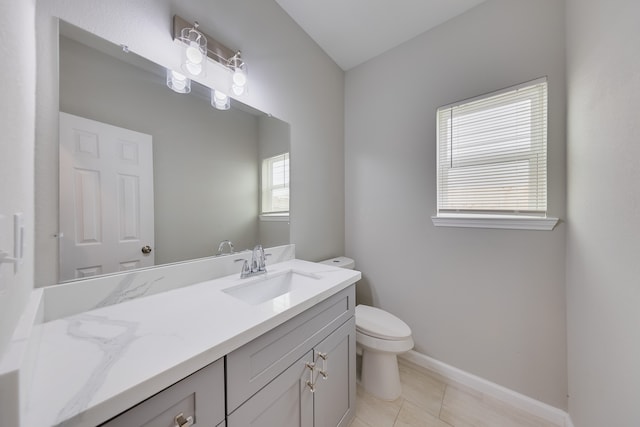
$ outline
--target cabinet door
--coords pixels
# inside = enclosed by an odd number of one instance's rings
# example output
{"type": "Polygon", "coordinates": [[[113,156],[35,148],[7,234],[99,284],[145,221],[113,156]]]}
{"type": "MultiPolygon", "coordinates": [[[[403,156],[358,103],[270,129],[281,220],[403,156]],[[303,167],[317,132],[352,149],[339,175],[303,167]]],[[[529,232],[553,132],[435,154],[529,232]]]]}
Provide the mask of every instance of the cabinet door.
{"type": "Polygon", "coordinates": [[[351,318],[314,348],[314,356],[317,372],[323,369],[323,362],[327,375],[325,379],[320,373],[315,385],[314,416],[314,427],[344,427],[348,426],[355,412],[356,385],[355,380],[355,317],[351,318]],[[327,357],[324,361],[322,356],[327,357]]]}
{"type": "Polygon", "coordinates": [[[227,427],[309,427],[313,426],[313,395],[306,384],[309,377],[310,371],[305,362],[312,362],[313,352],[310,351],[292,365],[227,417],[227,427]]]}

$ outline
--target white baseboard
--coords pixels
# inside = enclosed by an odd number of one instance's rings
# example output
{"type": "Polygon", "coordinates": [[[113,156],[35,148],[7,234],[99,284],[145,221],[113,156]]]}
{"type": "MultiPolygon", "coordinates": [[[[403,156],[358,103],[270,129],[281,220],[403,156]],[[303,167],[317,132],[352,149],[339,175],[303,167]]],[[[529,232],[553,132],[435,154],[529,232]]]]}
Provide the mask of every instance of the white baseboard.
{"type": "Polygon", "coordinates": [[[412,350],[399,356],[400,358],[440,375],[446,379],[460,384],[487,395],[552,423],[560,427],[574,427],[567,412],[544,403],[502,386],[444,363],[412,350]]]}

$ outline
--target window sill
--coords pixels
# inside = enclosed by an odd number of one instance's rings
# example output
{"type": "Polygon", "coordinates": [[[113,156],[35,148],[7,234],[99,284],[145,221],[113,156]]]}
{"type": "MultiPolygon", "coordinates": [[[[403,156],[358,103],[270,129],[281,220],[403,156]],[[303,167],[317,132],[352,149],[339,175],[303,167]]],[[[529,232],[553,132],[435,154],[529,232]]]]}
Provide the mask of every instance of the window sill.
{"type": "Polygon", "coordinates": [[[478,228],[503,229],[535,230],[548,231],[552,230],[560,219],[551,217],[543,218],[538,217],[500,216],[464,216],[432,216],[431,218],[435,227],[455,227],[478,228]]]}
{"type": "Polygon", "coordinates": [[[261,221],[284,222],[288,222],[289,220],[289,214],[287,213],[279,213],[275,214],[260,214],[259,216],[259,220],[261,221]]]}

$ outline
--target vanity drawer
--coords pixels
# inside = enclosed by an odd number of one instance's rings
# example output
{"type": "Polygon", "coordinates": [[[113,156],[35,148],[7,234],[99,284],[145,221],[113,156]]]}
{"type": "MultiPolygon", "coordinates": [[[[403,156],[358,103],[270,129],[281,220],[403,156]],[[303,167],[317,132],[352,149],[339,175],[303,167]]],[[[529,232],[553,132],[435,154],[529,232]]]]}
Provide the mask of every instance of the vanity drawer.
{"type": "Polygon", "coordinates": [[[234,351],[226,356],[227,382],[227,414],[231,413],[250,397],[260,390],[344,322],[354,315],[355,299],[355,286],[353,285],[331,297],[234,351]]]}
{"type": "Polygon", "coordinates": [[[211,427],[220,425],[224,426],[225,415],[224,406],[224,360],[220,359],[153,396],[105,423],[100,427],[135,427],[139,426],[152,427],[164,427],[177,425],[176,418],[179,414],[183,414],[185,419],[193,416],[193,426],[211,427]]]}

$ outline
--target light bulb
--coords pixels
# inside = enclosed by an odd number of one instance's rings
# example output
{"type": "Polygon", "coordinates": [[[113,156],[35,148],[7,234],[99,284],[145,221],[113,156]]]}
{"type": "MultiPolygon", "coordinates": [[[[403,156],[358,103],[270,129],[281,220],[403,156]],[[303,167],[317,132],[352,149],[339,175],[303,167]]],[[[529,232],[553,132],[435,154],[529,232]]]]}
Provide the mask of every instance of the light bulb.
{"type": "Polygon", "coordinates": [[[188,62],[184,65],[184,66],[191,75],[195,76],[199,75],[202,71],[202,66],[203,65],[194,63],[188,62]]]}
{"type": "Polygon", "coordinates": [[[226,101],[228,97],[227,95],[219,91],[215,91],[215,95],[214,96],[216,100],[216,101],[225,102],[227,102],[226,101]]]}
{"type": "Polygon", "coordinates": [[[189,93],[191,89],[190,84],[190,80],[186,78],[186,76],[178,72],[171,70],[167,70],[167,83],[168,87],[175,91],[179,93],[189,93]]]}
{"type": "Polygon", "coordinates": [[[232,89],[234,94],[237,96],[243,95],[245,91],[245,87],[243,86],[232,85],[232,89]]]}
{"type": "Polygon", "coordinates": [[[180,73],[173,71],[172,72],[172,79],[173,87],[177,90],[183,90],[186,86],[186,76],[180,73]]]}
{"type": "Polygon", "coordinates": [[[175,80],[185,81],[186,80],[186,76],[178,72],[172,70],[171,73],[171,77],[175,80]]]}
{"type": "Polygon", "coordinates": [[[242,69],[238,68],[237,68],[233,74],[233,77],[232,77],[234,85],[241,87],[242,87],[247,84],[247,79],[246,75],[242,69]]]}
{"type": "Polygon", "coordinates": [[[247,77],[245,73],[242,69],[238,67],[235,70],[232,77],[232,87],[233,93],[237,96],[242,95],[245,91],[247,81],[247,77]]]}
{"type": "Polygon", "coordinates": [[[192,41],[186,49],[186,56],[189,62],[196,64],[200,64],[203,60],[204,56],[200,48],[198,43],[192,41]]]}
{"type": "Polygon", "coordinates": [[[212,97],[211,102],[212,106],[219,110],[228,110],[230,107],[230,100],[228,96],[224,93],[218,90],[212,89],[211,93],[212,97]]]}

